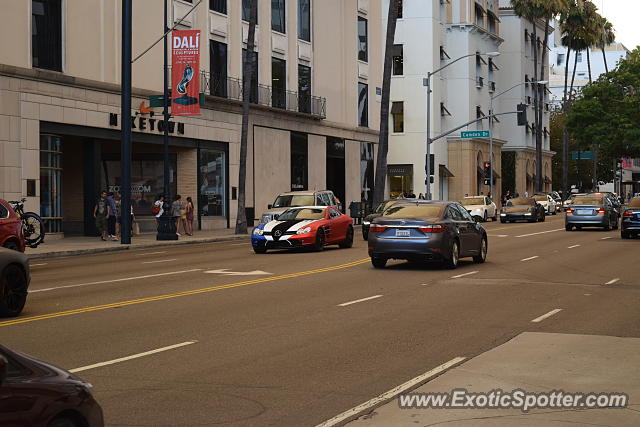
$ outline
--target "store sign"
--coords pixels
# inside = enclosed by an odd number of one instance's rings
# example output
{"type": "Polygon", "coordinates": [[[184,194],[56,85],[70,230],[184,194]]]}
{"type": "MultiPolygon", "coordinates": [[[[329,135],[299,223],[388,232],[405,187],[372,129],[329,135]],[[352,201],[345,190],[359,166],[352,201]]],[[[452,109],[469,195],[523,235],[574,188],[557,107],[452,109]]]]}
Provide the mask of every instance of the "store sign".
{"type": "MultiPolygon", "coordinates": [[[[162,120],[141,116],[131,116],[131,122],[132,130],[143,131],[149,131],[153,132],[164,133],[165,127],[165,122],[162,120]]],[[[169,134],[176,134],[183,135],[185,132],[185,128],[184,123],[179,123],[168,121],[167,124],[169,134]]],[[[118,126],[119,115],[115,113],[109,113],[109,126],[116,127],[118,126]]]]}
{"type": "Polygon", "coordinates": [[[200,89],[199,80],[200,44],[199,46],[200,30],[174,30],[171,37],[172,43],[172,94],[176,94],[171,98],[171,112],[173,116],[187,116],[200,115],[199,93],[200,89]]]}

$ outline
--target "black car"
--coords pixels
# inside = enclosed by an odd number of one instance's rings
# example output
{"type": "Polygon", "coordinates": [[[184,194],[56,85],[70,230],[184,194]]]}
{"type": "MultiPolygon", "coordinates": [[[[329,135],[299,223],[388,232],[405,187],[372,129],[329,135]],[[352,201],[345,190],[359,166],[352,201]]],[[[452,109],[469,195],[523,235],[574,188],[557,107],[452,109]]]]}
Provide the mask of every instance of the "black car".
{"type": "Polygon", "coordinates": [[[20,252],[0,247],[0,317],[12,317],[20,314],[26,302],[28,288],[30,281],[30,271],[28,257],[20,252]]]}
{"type": "Polygon", "coordinates": [[[509,199],[503,207],[500,216],[501,223],[512,222],[523,220],[530,222],[545,222],[545,208],[533,198],[529,197],[519,197],[517,198],[509,199]]]}
{"type": "Polygon", "coordinates": [[[371,222],[376,218],[380,217],[386,209],[392,206],[396,203],[400,201],[406,201],[406,199],[393,199],[389,200],[386,200],[380,203],[372,213],[368,215],[363,219],[362,230],[362,235],[364,240],[368,240],[369,229],[371,222]]]}
{"type": "Polygon", "coordinates": [[[455,202],[445,202],[421,201],[411,202],[405,201],[394,205],[384,211],[384,215],[374,219],[370,226],[370,233],[368,241],[369,253],[373,267],[384,268],[388,259],[400,259],[416,262],[437,261],[449,268],[456,268],[461,257],[472,257],[477,264],[485,261],[488,248],[487,234],[484,228],[474,220],[464,207],[455,202]]]}
{"type": "Polygon", "coordinates": [[[621,237],[626,240],[632,236],[638,236],[640,233],[640,197],[635,197],[629,202],[624,211],[622,215],[621,228],[621,237]]]}
{"type": "Polygon", "coordinates": [[[100,427],[104,425],[102,409],[93,397],[90,384],[64,370],[9,349],[0,344],[0,426],[23,427],[100,427]]]}

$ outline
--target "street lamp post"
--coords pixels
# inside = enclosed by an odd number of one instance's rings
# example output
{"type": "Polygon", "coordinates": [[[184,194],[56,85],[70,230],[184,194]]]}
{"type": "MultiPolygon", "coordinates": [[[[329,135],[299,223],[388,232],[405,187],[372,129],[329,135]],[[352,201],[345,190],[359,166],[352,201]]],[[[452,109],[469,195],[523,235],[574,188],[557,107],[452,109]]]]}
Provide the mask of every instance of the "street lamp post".
{"type": "Polygon", "coordinates": [[[132,0],[123,0],[122,5],[122,30],[121,93],[121,189],[122,196],[121,203],[121,244],[131,244],[131,218],[130,214],[131,206],[131,170],[132,136],[131,115],[132,55],[132,0]]]}
{"type": "Polygon", "coordinates": [[[431,174],[432,174],[430,162],[431,157],[430,146],[432,141],[431,134],[431,91],[432,93],[431,84],[431,77],[446,68],[465,58],[478,55],[483,55],[491,57],[495,57],[501,54],[498,52],[490,52],[486,53],[473,53],[462,56],[439,68],[432,72],[427,72],[427,77],[423,80],[423,84],[426,88],[426,152],[425,167],[426,177],[425,181],[426,189],[425,196],[426,200],[432,200],[431,189],[431,174]]]}

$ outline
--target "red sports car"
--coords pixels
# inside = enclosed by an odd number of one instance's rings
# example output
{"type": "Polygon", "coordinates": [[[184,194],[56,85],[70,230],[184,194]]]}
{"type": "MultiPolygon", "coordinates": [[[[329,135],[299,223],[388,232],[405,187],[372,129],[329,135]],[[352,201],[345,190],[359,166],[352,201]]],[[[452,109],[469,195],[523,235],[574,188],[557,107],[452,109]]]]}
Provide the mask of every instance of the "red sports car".
{"type": "Polygon", "coordinates": [[[337,244],[342,248],[350,248],[353,243],[353,227],[351,217],[342,213],[332,206],[307,206],[291,208],[280,215],[278,219],[257,226],[252,233],[252,245],[255,252],[260,254],[264,253],[269,249],[289,249],[305,247],[309,247],[319,251],[326,245],[337,244]]]}
{"type": "Polygon", "coordinates": [[[0,246],[22,252],[25,252],[25,241],[20,217],[16,214],[10,204],[5,199],[0,199],[0,246]]]}

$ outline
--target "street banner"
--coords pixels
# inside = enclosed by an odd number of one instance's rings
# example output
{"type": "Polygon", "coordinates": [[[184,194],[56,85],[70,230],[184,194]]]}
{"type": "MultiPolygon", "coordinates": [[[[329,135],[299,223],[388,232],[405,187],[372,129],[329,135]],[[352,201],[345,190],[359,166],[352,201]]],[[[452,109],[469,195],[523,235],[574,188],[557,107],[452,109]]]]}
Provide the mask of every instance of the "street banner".
{"type": "Polygon", "coordinates": [[[200,115],[199,93],[200,89],[199,81],[200,43],[199,45],[200,34],[200,30],[174,30],[171,35],[172,47],[172,69],[171,102],[171,115],[176,116],[187,116],[200,115]]]}

